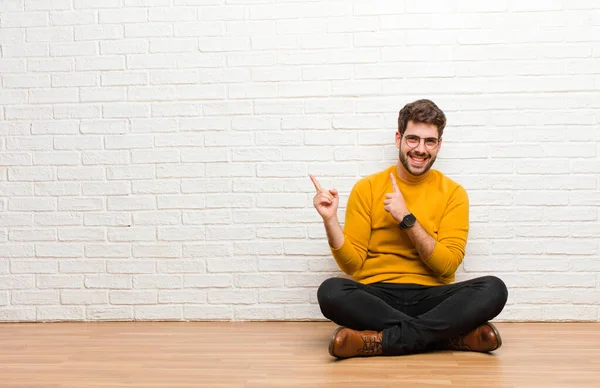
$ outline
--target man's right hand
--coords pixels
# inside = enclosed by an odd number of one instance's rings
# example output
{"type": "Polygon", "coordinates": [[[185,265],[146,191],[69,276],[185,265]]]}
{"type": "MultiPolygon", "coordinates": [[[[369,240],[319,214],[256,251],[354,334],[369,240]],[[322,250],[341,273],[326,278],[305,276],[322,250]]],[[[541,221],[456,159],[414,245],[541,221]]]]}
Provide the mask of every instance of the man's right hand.
{"type": "Polygon", "coordinates": [[[339,203],[339,195],[336,189],[331,189],[327,190],[322,188],[318,181],[314,176],[309,174],[310,179],[313,183],[316,190],[316,193],[313,199],[313,204],[316,209],[323,219],[325,221],[329,220],[337,216],[337,211],[339,203]]]}

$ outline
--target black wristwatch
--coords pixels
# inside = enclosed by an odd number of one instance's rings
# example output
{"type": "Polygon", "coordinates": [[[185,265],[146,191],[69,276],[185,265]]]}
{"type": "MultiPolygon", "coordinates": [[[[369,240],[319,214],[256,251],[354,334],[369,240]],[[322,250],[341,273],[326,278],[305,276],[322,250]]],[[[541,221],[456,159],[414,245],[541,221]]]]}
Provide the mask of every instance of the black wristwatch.
{"type": "Polygon", "coordinates": [[[399,228],[405,230],[403,229],[408,229],[415,225],[416,219],[416,217],[411,213],[407,215],[406,215],[398,225],[399,228]]]}

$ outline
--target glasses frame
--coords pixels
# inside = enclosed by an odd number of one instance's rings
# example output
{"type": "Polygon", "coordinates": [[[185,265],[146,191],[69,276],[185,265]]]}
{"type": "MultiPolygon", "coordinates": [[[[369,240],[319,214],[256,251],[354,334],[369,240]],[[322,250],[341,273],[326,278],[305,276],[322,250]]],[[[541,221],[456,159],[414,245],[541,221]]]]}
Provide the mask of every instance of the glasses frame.
{"type": "Polygon", "coordinates": [[[414,149],[418,147],[421,143],[422,140],[426,149],[432,151],[438,148],[441,141],[441,137],[431,137],[423,138],[416,135],[409,135],[403,134],[402,136],[405,140],[406,146],[410,148],[410,149],[414,149]],[[408,136],[414,137],[418,139],[418,143],[414,146],[409,145],[407,137],[408,136]],[[435,147],[431,148],[427,145],[427,140],[431,140],[432,139],[436,139],[436,143],[435,147]]]}

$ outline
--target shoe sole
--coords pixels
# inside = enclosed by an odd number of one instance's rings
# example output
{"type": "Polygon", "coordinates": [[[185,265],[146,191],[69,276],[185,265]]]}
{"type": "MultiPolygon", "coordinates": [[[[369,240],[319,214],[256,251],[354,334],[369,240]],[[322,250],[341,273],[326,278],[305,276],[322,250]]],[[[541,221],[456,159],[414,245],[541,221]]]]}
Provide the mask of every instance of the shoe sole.
{"type": "Polygon", "coordinates": [[[499,331],[498,330],[492,323],[488,322],[486,323],[493,331],[497,339],[497,345],[494,349],[490,350],[493,351],[501,347],[502,345],[502,339],[499,331]]]}
{"type": "Polygon", "coordinates": [[[334,344],[334,340],[338,332],[345,328],[346,327],[338,327],[333,333],[330,339],[329,348],[328,346],[329,354],[333,357],[338,358],[340,358],[333,353],[334,344]]]}

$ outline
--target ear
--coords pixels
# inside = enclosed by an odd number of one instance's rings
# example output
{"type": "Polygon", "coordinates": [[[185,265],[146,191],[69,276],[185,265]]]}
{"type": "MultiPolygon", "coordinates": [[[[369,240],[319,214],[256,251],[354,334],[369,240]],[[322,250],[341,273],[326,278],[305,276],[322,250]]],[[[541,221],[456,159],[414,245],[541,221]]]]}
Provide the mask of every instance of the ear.
{"type": "Polygon", "coordinates": [[[441,149],[442,145],[442,140],[444,139],[440,138],[438,142],[438,153],[441,149]]]}
{"type": "Polygon", "coordinates": [[[399,132],[397,131],[395,135],[395,139],[396,147],[399,148],[400,148],[401,140],[401,136],[399,132]]]}

